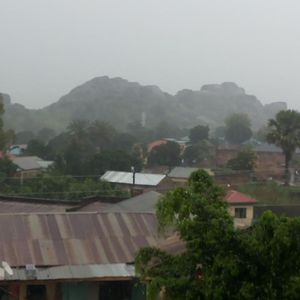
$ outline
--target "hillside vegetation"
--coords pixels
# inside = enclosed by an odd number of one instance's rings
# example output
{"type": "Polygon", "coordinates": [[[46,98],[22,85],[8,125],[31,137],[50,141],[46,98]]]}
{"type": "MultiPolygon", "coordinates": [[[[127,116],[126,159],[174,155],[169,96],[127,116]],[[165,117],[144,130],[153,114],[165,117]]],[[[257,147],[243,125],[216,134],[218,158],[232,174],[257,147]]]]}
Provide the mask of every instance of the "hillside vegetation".
{"type": "Polygon", "coordinates": [[[36,110],[31,110],[19,104],[13,104],[8,95],[4,95],[5,103],[5,127],[20,131],[29,130],[34,132],[44,127],[54,129],[58,133],[64,130],[71,120],[78,119],[84,119],[89,121],[98,120],[106,121],[119,129],[126,130],[129,124],[144,121],[146,127],[152,127],[161,122],[166,122],[171,125],[181,128],[189,128],[200,123],[208,124],[213,127],[221,126],[227,116],[233,113],[247,113],[256,129],[264,125],[268,119],[274,116],[277,112],[286,108],[286,103],[280,102],[264,105],[254,96],[246,94],[244,90],[233,83],[228,83],[205,85],[199,91],[187,90],[181,90],[175,95],[171,95],[154,86],[145,86],[119,78],[109,78],[105,76],[95,78],[75,88],[56,102],[42,109],[36,110]]]}

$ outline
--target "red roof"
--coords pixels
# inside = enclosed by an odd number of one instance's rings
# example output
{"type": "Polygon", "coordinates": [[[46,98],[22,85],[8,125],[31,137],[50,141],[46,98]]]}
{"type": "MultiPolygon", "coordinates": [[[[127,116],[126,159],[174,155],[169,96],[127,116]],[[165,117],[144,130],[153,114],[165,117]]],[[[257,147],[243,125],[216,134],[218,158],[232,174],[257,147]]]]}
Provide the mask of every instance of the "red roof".
{"type": "Polygon", "coordinates": [[[148,144],[147,149],[148,152],[151,152],[155,147],[160,146],[167,143],[167,141],[165,140],[156,140],[148,144]]]}
{"type": "Polygon", "coordinates": [[[225,197],[225,201],[230,204],[248,203],[255,203],[257,202],[255,199],[248,196],[244,194],[234,190],[229,190],[231,191],[228,191],[225,197]]]}

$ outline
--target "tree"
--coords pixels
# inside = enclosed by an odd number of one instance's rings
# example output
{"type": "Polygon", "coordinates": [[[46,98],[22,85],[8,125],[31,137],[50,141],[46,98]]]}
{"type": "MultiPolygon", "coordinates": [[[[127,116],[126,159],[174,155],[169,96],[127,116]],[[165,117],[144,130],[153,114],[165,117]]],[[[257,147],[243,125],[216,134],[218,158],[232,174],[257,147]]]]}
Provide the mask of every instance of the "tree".
{"type": "Polygon", "coordinates": [[[134,167],[137,172],[141,170],[142,165],[140,160],[138,158],[131,155],[127,152],[119,150],[107,150],[109,151],[104,151],[100,153],[95,154],[90,160],[88,164],[89,164],[89,169],[91,174],[95,174],[100,175],[104,174],[107,170],[124,171],[130,171],[132,166],[134,167]]]}
{"type": "Polygon", "coordinates": [[[14,141],[15,137],[13,130],[4,131],[3,115],[5,111],[4,109],[3,98],[2,94],[0,94],[0,151],[2,151],[4,150],[14,141]]]}
{"type": "Polygon", "coordinates": [[[35,134],[31,131],[27,131],[28,130],[24,131],[21,131],[16,133],[15,140],[16,143],[19,144],[27,144],[30,140],[35,139],[35,134]]]}
{"type": "Polygon", "coordinates": [[[283,153],[285,157],[285,185],[289,185],[290,177],[289,172],[289,168],[292,157],[296,150],[296,148],[300,146],[300,113],[294,110],[287,110],[285,111],[281,111],[277,113],[275,119],[270,119],[268,124],[270,131],[267,136],[268,142],[273,143],[278,146],[282,148],[283,153]]]}
{"type": "Polygon", "coordinates": [[[159,145],[152,149],[152,150],[149,155],[148,160],[148,164],[151,165],[163,165],[171,167],[179,165],[181,161],[181,156],[180,158],[181,150],[179,144],[175,142],[169,142],[169,141],[165,144],[159,145]]]}
{"type": "Polygon", "coordinates": [[[170,192],[157,204],[157,217],[161,228],[174,229],[179,233],[181,240],[185,242],[185,250],[182,254],[172,255],[156,248],[147,248],[140,250],[136,258],[136,269],[141,279],[148,283],[148,293],[149,299],[153,299],[160,290],[164,290],[166,300],[172,299],[237,300],[243,299],[247,300],[258,299],[278,300],[283,299],[300,299],[300,258],[298,254],[300,249],[300,218],[277,217],[272,212],[267,212],[248,230],[235,230],[226,204],[223,200],[223,192],[204,171],[198,171],[192,174],[187,188],[179,188],[170,192]]]}
{"type": "Polygon", "coordinates": [[[47,143],[56,136],[56,134],[55,130],[48,128],[43,128],[40,130],[39,131],[37,135],[37,139],[45,143],[45,144],[47,143]]]}
{"type": "Polygon", "coordinates": [[[28,142],[27,148],[25,152],[26,155],[32,155],[37,156],[41,158],[46,159],[47,157],[47,149],[44,143],[41,141],[37,139],[34,139],[28,142]]]}
{"type": "Polygon", "coordinates": [[[244,149],[240,151],[235,158],[231,159],[227,162],[227,167],[228,167],[234,170],[244,170],[253,171],[255,167],[256,163],[256,158],[257,160],[256,153],[251,149],[244,149]]]}
{"type": "Polygon", "coordinates": [[[245,114],[232,114],[232,115],[228,117],[225,121],[225,136],[227,141],[234,144],[240,144],[250,139],[252,135],[251,124],[249,117],[245,114]]]}
{"type": "Polygon", "coordinates": [[[212,146],[208,141],[204,140],[200,142],[199,143],[188,146],[185,150],[183,155],[184,159],[184,162],[190,165],[196,164],[202,161],[211,157],[212,152],[212,146]]]}
{"type": "Polygon", "coordinates": [[[142,279],[150,278],[149,287],[150,296],[155,296],[159,289],[164,287],[166,294],[166,299],[205,299],[205,287],[203,282],[199,280],[202,272],[212,265],[215,258],[216,253],[225,255],[226,249],[233,237],[234,233],[233,222],[227,211],[227,206],[223,199],[223,193],[222,189],[216,186],[206,172],[201,170],[192,174],[187,188],[178,188],[170,192],[158,203],[157,210],[157,216],[161,229],[173,227],[179,232],[182,240],[186,241],[186,252],[178,256],[172,256],[160,250],[147,248],[139,252],[136,261],[136,267],[142,279]],[[153,265],[153,261],[158,262],[153,265]]]}
{"type": "Polygon", "coordinates": [[[100,121],[96,121],[92,122],[88,128],[88,137],[90,141],[94,146],[96,150],[96,152],[99,152],[106,149],[106,150],[110,148],[110,144],[111,144],[116,134],[116,130],[109,124],[105,122],[100,121]]]}
{"type": "Polygon", "coordinates": [[[202,125],[198,125],[190,129],[189,137],[191,142],[193,143],[197,143],[204,140],[208,140],[209,134],[209,127],[207,126],[202,125]]]}

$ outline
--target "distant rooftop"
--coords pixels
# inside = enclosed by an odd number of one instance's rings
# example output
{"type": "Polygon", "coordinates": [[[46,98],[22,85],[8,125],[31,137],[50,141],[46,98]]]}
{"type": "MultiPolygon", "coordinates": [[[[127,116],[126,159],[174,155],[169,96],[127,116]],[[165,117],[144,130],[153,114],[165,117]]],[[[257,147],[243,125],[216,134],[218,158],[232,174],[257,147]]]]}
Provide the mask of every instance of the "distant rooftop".
{"type": "Polygon", "coordinates": [[[257,203],[257,200],[247,195],[234,190],[229,190],[231,191],[228,191],[225,197],[225,201],[230,204],[252,204],[257,203]]]}
{"type": "Polygon", "coordinates": [[[36,156],[24,156],[22,157],[16,157],[12,159],[13,163],[19,168],[22,170],[26,171],[27,170],[34,170],[45,169],[54,163],[51,161],[45,161],[42,159],[36,156]]]}
{"type": "MultiPolygon", "coordinates": [[[[199,170],[199,168],[189,167],[176,167],[171,170],[171,172],[167,175],[172,178],[177,178],[188,179],[192,173],[199,170]]],[[[212,171],[209,169],[202,169],[205,170],[209,175],[213,176],[214,175],[212,171]]]]}
{"type": "MultiPolygon", "coordinates": [[[[132,185],[133,183],[133,173],[131,172],[108,171],[100,178],[100,179],[111,183],[128,184],[132,185]]],[[[166,176],[167,175],[155,174],[139,173],[135,173],[135,185],[150,186],[157,186],[166,176]]]]}

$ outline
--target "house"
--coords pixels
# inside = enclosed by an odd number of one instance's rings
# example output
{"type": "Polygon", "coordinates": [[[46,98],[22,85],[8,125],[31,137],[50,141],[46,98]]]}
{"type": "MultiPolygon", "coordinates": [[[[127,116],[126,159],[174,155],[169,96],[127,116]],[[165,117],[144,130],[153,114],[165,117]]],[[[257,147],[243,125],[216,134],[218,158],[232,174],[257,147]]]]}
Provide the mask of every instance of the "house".
{"type": "Polygon", "coordinates": [[[126,189],[133,189],[138,190],[142,192],[153,190],[160,192],[163,192],[167,190],[171,189],[172,183],[169,178],[165,175],[161,174],[139,173],[114,171],[108,171],[103,175],[101,176],[101,180],[106,181],[110,183],[126,189]]]}
{"type": "MultiPolygon", "coordinates": [[[[168,176],[176,185],[177,186],[185,185],[188,181],[188,180],[192,173],[199,170],[199,168],[187,167],[174,167],[170,172],[168,175],[168,176]]],[[[211,176],[215,175],[214,174],[210,169],[202,169],[204,170],[211,176]]]]}
{"type": "Polygon", "coordinates": [[[159,247],[164,242],[157,236],[157,223],[154,213],[89,213],[85,212],[69,213],[46,213],[0,214],[0,228],[5,228],[0,235],[0,251],[1,259],[6,261],[12,267],[13,275],[5,274],[0,274],[0,295],[6,293],[10,295],[10,299],[22,300],[29,299],[67,300],[97,300],[134,299],[138,300],[145,299],[142,287],[137,283],[133,264],[136,252],[142,247],[152,246],[159,247]]]}
{"type": "Polygon", "coordinates": [[[232,217],[234,217],[235,227],[239,228],[243,228],[251,226],[254,216],[254,206],[257,202],[255,199],[248,196],[244,194],[234,190],[231,190],[226,193],[225,198],[224,200],[228,203],[229,207],[229,212],[232,217]]]}
{"type": "MultiPolygon", "coordinates": [[[[255,174],[258,179],[267,179],[268,177],[272,177],[279,178],[283,176],[284,172],[284,165],[285,161],[282,149],[272,144],[264,143],[260,143],[253,146],[252,148],[255,153],[257,158],[256,161],[255,174]]],[[[245,148],[245,145],[229,145],[225,144],[219,146],[216,152],[216,165],[219,167],[226,166],[227,162],[232,159],[236,157],[241,150],[245,148]]]]}
{"type": "Polygon", "coordinates": [[[13,165],[14,163],[17,167],[17,175],[20,176],[29,177],[38,175],[52,165],[53,165],[54,161],[46,161],[36,156],[22,156],[20,157],[13,157],[12,159],[13,165]]]}
{"type": "Polygon", "coordinates": [[[8,150],[8,154],[15,156],[20,156],[24,154],[27,149],[27,144],[19,144],[17,145],[11,145],[8,150]]]}

